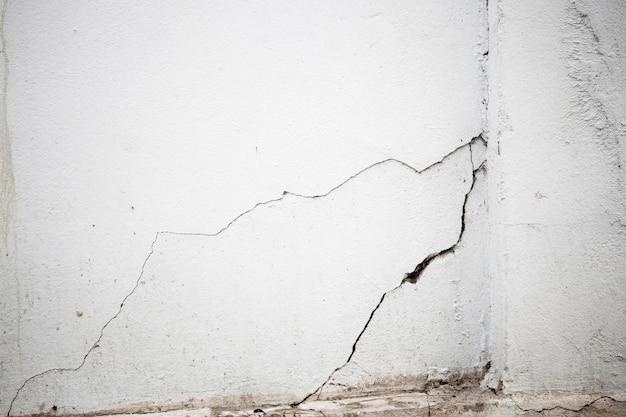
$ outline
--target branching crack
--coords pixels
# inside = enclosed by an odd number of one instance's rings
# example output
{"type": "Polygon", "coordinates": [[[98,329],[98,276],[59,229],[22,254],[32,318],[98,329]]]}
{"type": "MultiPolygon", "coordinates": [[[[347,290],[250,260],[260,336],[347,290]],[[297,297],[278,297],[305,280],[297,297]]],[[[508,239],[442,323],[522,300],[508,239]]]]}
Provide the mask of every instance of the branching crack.
{"type": "MultiPolygon", "coordinates": [[[[325,197],[342,187],[349,182],[375,167],[390,163],[398,163],[420,174],[441,164],[454,154],[469,146],[471,157],[471,145],[478,141],[484,141],[481,135],[468,142],[461,145],[432,164],[422,169],[417,169],[397,159],[391,158],[380,161],[368,166],[345,180],[325,193],[316,195],[305,195],[284,191],[281,197],[272,199],[257,203],[251,208],[239,214],[223,227],[216,232],[210,233],[163,231],[157,232],[151,245],[150,251],[143,262],[141,271],[132,289],[123,299],[117,311],[104,325],[101,329],[98,337],[88,350],[77,367],[65,367],[52,368],[36,374],[26,379],[16,392],[11,401],[7,413],[7,417],[11,416],[14,405],[20,394],[28,384],[50,373],[76,372],[82,368],[93,351],[98,348],[106,329],[121,313],[126,302],[132,297],[139,286],[147,265],[154,252],[154,248],[161,235],[197,236],[216,237],[228,229],[241,218],[262,206],[277,202],[290,195],[302,198],[314,199],[325,197]]],[[[406,277],[398,286],[384,293],[377,305],[371,313],[369,318],[353,344],[351,352],[345,364],[337,368],[319,388],[298,402],[291,405],[295,406],[301,404],[323,388],[331,379],[334,374],[349,363],[356,350],[357,344],[369,325],[375,314],[387,295],[401,287],[407,280],[406,277]]],[[[452,251],[460,241],[464,230],[465,207],[468,195],[466,193],[463,208],[461,232],[457,241],[454,245],[436,254],[430,255],[416,267],[416,272],[421,265],[421,271],[426,268],[431,261],[452,251]]],[[[471,186],[470,192],[474,185],[475,175],[482,166],[474,170],[474,179],[471,186]]],[[[419,277],[414,270],[410,275],[416,277],[415,283],[419,277]]]]}
{"type": "Polygon", "coordinates": [[[593,406],[597,402],[603,399],[606,399],[616,403],[625,403],[626,401],[618,400],[610,396],[603,395],[585,404],[579,408],[570,408],[563,406],[557,405],[552,407],[537,409],[530,408],[526,409],[522,407],[511,397],[510,398],[515,405],[518,409],[524,412],[531,412],[542,413],[545,411],[550,411],[558,409],[565,410],[563,411],[579,412],[587,408],[593,406]]]}
{"type": "MultiPolygon", "coordinates": [[[[476,174],[484,168],[484,162],[480,164],[478,168],[474,167],[472,160],[473,172],[472,183],[467,193],[465,194],[462,208],[461,221],[461,229],[457,241],[449,247],[436,253],[430,254],[421,262],[416,266],[414,270],[405,276],[402,282],[408,282],[415,285],[424,271],[433,260],[453,252],[461,241],[466,228],[466,207],[469,196],[474,187],[476,180],[476,174]]],[[[472,157],[471,144],[478,140],[483,140],[481,135],[477,138],[473,139],[470,143],[470,157],[472,157]]]]}
{"type": "Polygon", "coordinates": [[[451,155],[467,146],[470,152],[470,159],[472,166],[472,181],[470,187],[464,196],[464,201],[462,206],[461,223],[460,231],[457,240],[450,246],[438,252],[429,255],[417,265],[413,271],[405,275],[400,284],[383,294],[379,302],[374,308],[364,326],[353,343],[351,352],[344,364],[336,368],[320,386],[312,392],[307,395],[300,401],[292,403],[292,407],[296,407],[305,402],[315,395],[320,396],[325,386],[327,386],[337,372],[341,370],[349,364],[356,351],[357,346],[379,308],[380,308],[387,295],[397,290],[407,283],[415,284],[432,261],[453,252],[462,240],[465,230],[465,224],[466,208],[469,196],[475,185],[477,173],[484,169],[485,162],[483,162],[477,167],[474,166],[472,147],[476,142],[486,143],[481,134],[466,144],[461,146],[445,156],[443,159],[419,172],[420,173],[442,162],[451,155]]]}

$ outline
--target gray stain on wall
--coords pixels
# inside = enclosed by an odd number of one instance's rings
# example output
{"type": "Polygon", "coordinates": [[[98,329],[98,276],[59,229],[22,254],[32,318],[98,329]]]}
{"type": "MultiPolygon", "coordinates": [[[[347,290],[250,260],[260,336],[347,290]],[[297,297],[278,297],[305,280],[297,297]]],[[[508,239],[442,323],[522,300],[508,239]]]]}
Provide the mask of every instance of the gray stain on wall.
{"type": "Polygon", "coordinates": [[[11,137],[8,121],[8,96],[9,74],[9,61],[5,31],[6,16],[8,0],[4,0],[0,14],[0,37],[2,61],[2,88],[0,101],[0,211],[1,256],[0,264],[4,264],[8,275],[13,278],[13,291],[15,295],[16,328],[15,335],[15,341],[18,353],[18,362],[21,368],[22,360],[21,335],[21,286],[16,268],[17,244],[15,232],[15,219],[16,193],[12,150],[11,137]]]}

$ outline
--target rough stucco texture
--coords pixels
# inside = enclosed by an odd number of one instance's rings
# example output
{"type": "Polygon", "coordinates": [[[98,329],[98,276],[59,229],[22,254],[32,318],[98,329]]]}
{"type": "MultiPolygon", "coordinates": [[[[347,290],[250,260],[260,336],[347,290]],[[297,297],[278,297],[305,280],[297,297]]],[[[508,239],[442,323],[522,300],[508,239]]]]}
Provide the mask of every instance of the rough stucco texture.
{"type": "Polygon", "coordinates": [[[586,391],[623,392],[626,388],[626,287],[626,236],[624,227],[626,216],[625,170],[626,58],[626,5],[619,1],[586,2],[582,1],[529,2],[501,1],[491,6],[491,44],[492,66],[490,112],[490,200],[494,305],[504,305],[494,317],[494,361],[503,364],[504,385],[510,391],[586,391]]]}
{"type": "MultiPolygon", "coordinates": [[[[465,0],[448,6],[436,1],[401,2],[167,2],[52,2],[8,1],[3,29],[7,59],[7,124],[3,141],[11,145],[16,194],[6,235],[17,244],[1,260],[15,280],[2,280],[3,304],[0,362],[0,410],[21,413],[48,411],[54,404],[59,412],[80,412],[144,401],[166,402],[198,397],[250,394],[285,394],[295,401],[316,390],[346,361],[377,303],[427,256],[450,247],[459,239],[464,209],[466,233],[456,252],[435,260],[417,284],[406,284],[391,293],[363,334],[354,357],[369,379],[393,373],[412,375],[483,366],[486,361],[487,292],[480,236],[484,235],[483,177],[471,175],[482,147],[467,145],[485,126],[486,89],[482,62],[486,47],[486,17],[483,3],[465,0]]],[[[362,378],[347,366],[332,378],[362,378]]]]}

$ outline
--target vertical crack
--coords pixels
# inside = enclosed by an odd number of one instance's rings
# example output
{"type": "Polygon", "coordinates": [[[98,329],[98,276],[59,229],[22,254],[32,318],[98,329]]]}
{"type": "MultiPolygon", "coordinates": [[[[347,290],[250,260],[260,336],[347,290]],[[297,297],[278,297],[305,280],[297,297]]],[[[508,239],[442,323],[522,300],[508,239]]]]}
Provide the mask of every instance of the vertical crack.
{"type": "Polygon", "coordinates": [[[472,181],[468,190],[464,195],[461,217],[461,226],[457,240],[450,246],[438,252],[429,255],[417,265],[413,271],[405,275],[400,284],[383,294],[379,302],[374,308],[364,326],[353,343],[351,352],[346,361],[340,366],[334,369],[326,380],[312,392],[307,395],[301,400],[290,405],[296,407],[305,402],[316,395],[319,397],[327,384],[331,381],[335,374],[347,366],[351,361],[356,351],[358,343],[370,324],[372,320],[384,301],[387,295],[397,290],[407,283],[416,284],[423,273],[432,262],[436,259],[447,255],[453,253],[462,240],[466,227],[466,211],[468,199],[475,185],[478,172],[485,169],[485,160],[477,167],[475,167],[473,157],[472,145],[478,142],[486,143],[481,133],[478,137],[473,138],[470,142],[452,152],[448,156],[465,146],[469,147],[470,160],[472,167],[472,181]]]}

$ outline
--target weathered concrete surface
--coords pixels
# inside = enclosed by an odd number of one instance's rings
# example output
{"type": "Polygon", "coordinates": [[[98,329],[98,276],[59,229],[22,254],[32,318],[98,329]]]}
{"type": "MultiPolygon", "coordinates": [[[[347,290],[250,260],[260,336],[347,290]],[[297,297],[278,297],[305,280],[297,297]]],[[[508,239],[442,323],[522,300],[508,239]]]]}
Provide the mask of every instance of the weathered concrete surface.
{"type": "Polygon", "coordinates": [[[153,2],[38,1],[4,2],[2,17],[3,99],[1,141],[2,279],[0,354],[0,411],[10,414],[136,412],[209,406],[207,413],[247,413],[266,404],[300,403],[299,407],[275,407],[276,414],[361,414],[420,415],[624,415],[619,393],[626,392],[625,183],[626,46],[625,5],[619,1],[490,2],[491,42],[487,51],[485,2],[467,0],[448,5],[438,1],[349,3],[219,2],[174,1],[155,8],[153,2]],[[491,362],[484,385],[499,393],[432,390],[432,384],[459,378],[477,384],[491,362]],[[489,140],[487,180],[468,144],[487,127],[489,140]],[[394,396],[394,388],[428,393],[394,396]],[[491,55],[487,98],[485,61],[491,55]],[[367,399],[345,400],[357,392],[367,399]],[[489,97],[489,124],[484,116],[489,97]]]}
{"type": "Polygon", "coordinates": [[[507,392],[604,392],[626,392],[626,188],[626,72],[626,3],[622,1],[541,1],[523,2],[504,0],[490,3],[491,21],[490,76],[489,195],[493,314],[492,360],[500,375],[491,382],[494,389],[502,379],[507,392]]]}
{"type": "MultiPolygon", "coordinates": [[[[141,409],[143,413],[155,417],[352,417],[356,416],[373,417],[519,417],[527,416],[568,417],[622,417],[626,412],[626,398],[617,396],[602,396],[595,394],[554,394],[537,397],[510,396],[502,394],[497,395],[488,390],[447,385],[443,385],[420,392],[412,390],[375,395],[346,397],[323,401],[310,401],[297,407],[265,402],[260,398],[240,398],[218,401],[188,401],[183,403],[159,406],[149,403],[137,404],[121,410],[105,410],[100,413],[80,414],[84,417],[108,416],[127,417],[136,416],[135,411],[141,409]]],[[[60,417],[65,415],[52,413],[43,415],[56,415],[60,417]]]]}
{"type": "MultiPolygon", "coordinates": [[[[617,397],[603,396],[588,394],[549,395],[543,398],[535,398],[525,403],[519,397],[500,395],[496,395],[490,391],[483,391],[476,389],[461,389],[457,386],[444,385],[424,392],[417,392],[341,399],[333,401],[319,402],[312,402],[298,410],[272,410],[268,413],[289,416],[293,415],[324,416],[379,416],[397,417],[403,416],[491,417],[534,416],[571,417],[578,416],[617,417],[626,414],[626,401],[617,397]]],[[[230,413],[221,411],[220,415],[225,416],[230,413]]],[[[249,411],[245,414],[250,415],[249,411]]]]}

